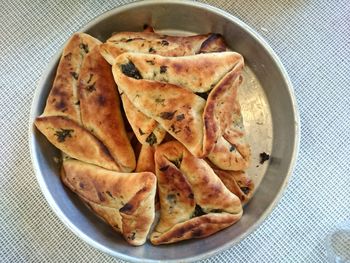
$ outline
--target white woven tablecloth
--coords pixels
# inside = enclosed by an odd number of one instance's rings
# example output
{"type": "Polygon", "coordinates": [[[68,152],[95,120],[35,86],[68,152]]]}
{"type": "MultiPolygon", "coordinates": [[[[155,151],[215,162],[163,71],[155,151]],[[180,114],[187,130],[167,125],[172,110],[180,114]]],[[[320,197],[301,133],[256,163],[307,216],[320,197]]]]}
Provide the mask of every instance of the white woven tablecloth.
{"type": "MultiPolygon", "coordinates": [[[[350,4],[349,0],[284,0],[280,1],[248,0],[227,1],[223,0],[205,1],[230,12],[251,26],[265,38],[280,57],[288,72],[294,85],[301,117],[301,145],[297,165],[289,186],[279,205],[262,225],[252,234],[238,245],[204,262],[319,262],[326,261],[324,242],[325,236],[338,223],[350,218],[350,4]]],[[[118,260],[106,255],[87,245],[66,228],[50,209],[40,190],[31,167],[27,138],[29,110],[37,81],[53,55],[70,35],[96,16],[127,1],[105,1],[83,0],[76,1],[2,0],[0,4],[0,195],[0,262],[110,262],[118,260]]]]}

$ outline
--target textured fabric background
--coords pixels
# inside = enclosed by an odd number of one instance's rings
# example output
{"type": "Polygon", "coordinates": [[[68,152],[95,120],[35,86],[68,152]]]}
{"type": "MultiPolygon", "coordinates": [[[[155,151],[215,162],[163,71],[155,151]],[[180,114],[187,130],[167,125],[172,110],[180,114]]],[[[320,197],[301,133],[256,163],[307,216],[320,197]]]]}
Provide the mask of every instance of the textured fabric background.
{"type": "MultiPolygon", "coordinates": [[[[284,63],[294,85],[301,117],[301,144],[298,162],[288,189],[277,207],[260,228],[235,247],[204,262],[319,262],[326,261],[324,242],[326,235],[338,223],[350,218],[350,83],[350,4],[348,0],[329,1],[303,0],[239,0],[233,1],[215,0],[206,2],[230,12],[251,26],[265,37],[284,63]]],[[[88,246],[67,229],[52,212],[41,193],[31,166],[27,140],[28,120],[31,103],[37,80],[57,50],[71,34],[97,15],[129,1],[96,1],[92,0],[60,1],[17,0],[13,1],[0,1],[0,199],[0,262],[117,262],[119,261],[88,246]]]]}

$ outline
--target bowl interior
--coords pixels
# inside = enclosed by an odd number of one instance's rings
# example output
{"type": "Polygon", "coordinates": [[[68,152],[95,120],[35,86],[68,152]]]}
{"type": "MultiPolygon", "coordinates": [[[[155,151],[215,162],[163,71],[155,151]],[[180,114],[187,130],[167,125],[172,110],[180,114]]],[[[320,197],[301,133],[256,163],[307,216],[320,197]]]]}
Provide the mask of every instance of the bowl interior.
{"type": "Polygon", "coordinates": [[[205,239],[187,241],[176,244],[156,247],[148,243],[140,247],[133,247],[127,244],[118,233],[113,232],[109,227],[90,212],[73,193],[64,188],[59,178],[59,168],[53,157],[59,157],[59,153],[32,125],[34,118],[42,113],[49,92],[52,84],[60,53],[56,55],[43,76],[38,86],[33,103],[30,122],[30,142],[33,164],[41,187],[50,205],[66,225],[85,241],[103,251],[126,260],[143,262],[157,260],[191,261],[206,257],[229,247],[238,242],[256,228],[269,213],[277,202],[286,184],[294,162],[298,143],[298,122],[294,100],[288,79],[281,65],[273,52],[261,38],[253,31],[237,19],[217,9],[199,3],[170,1],[158,1],[150,2],[146,1],[132,4],[118,8],[108,12],[97,18],[81,30],[103,41],[109,37],[113,32],[124,31],[140,31],[145,23],[154,26],[157,30],[202,33],[214,32],[223,34],[230,48],[242,54],[263,88],[268,105],[273,137],[271,141],[271,158],[262,181],[252,200],[245,206],[243,218],[236,224],[231,227],[205,239]]]}

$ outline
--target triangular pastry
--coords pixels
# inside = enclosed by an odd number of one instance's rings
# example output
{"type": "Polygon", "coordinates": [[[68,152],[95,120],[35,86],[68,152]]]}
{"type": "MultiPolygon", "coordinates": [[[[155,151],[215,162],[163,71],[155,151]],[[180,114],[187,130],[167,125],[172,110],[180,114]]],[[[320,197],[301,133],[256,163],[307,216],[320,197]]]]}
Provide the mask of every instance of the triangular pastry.
{"type": "Polygon", "coordinates": [[[184,145],[193,154],[198,157],[205,157],[214,147],[218,133],[217,131],[212,132],[207,120],[203,116],[204,109],[206,102],[200,94],[194,92],[208,91],[213,88],[222,93],[223,89],[228,87],[235,79],[226,77],[226,75],[238,74],[243,64],[243,60],[242,56],[234,52],[203,54],[192,56],[177,58],[167,58],[156,55],[125,53],[119,56],[112,68],[114,78],[123,97],[127,96],[131,103],[139,110],[158,123],[170,134],[184,145]],[[162,77],[162,66],[169,72],[162,77]],[[200,74],[203,70],[206,74],[204,75],[200,74]],[[176,78],[176,73],[180,73],[178,78],[176,78]],[[194,72],[191,74],[184,74],[187,72],[194,72]],[[199,81],[192,81],[193,77],[199,81]],[[147,61],[152,61],[155,63],[147,63],[147,61]],[[186,87],[178,86],[180,83],[186,87]],[[150,69],[153,74],[149,75],[150,69]],[[207,133],[210,137],[206,139],[207,133]],[[220,66],[222,62],[225,66],[220,66]]]}
{"type": "Polygon", "coordinates": [[[242,207],[239,198],[228,190],[204,159],[200,159],[195,157],[182,146],[179,142],[171,141],[156,147],[155,159],[160,201],[160,220],[151,236],[151,242],[156,245],[176,242],[187,239],[204,237],[210,235],[231,225],[238,221],[242,215],[242,207]]]}
{"type": "Polygon", "coordinates": [[[154,54],[171,57],[194,55],[203,52],[218,52],[226,50],[226,46],[221,35],[217,34],[211,34],[188,36],[169,36],[145,31],[147,32],[124,32],[116,33],[105,42],[101,47],[101,53],[108,62],[113,65],[117,56],[125,52],[132,52],[154,54]]]}
{"type": "Polygon", "coordinates": [[[111,72],[111,66],[104,60],[99,51],[100,46],[96,46],[87,55],[82,65],[78,80],[78,90],[80,105],[82,124],[85,127],[103,142],[118,165],[121,171],[129,172],[134,170],[136,165],[135,155],[130,143],[124,126],[124,122],[120,111],[121,103],[119,97],[118,91],[111,72]]]}
{"type": "MultiPolygon", "coordinates": [[[[117,56],[125,52],[160,54],[164,56],[174,56],[193,55],[197,53],[203,53],[225,51],[227,48],[222,36],[219,34],[211,34],[186,37],[170,36],[162,35],[155,33],[152,27],[146,26],[143,32],[121,32],[114,35],[103,44],[100,49],[101,53],[108,62],[113,65],[117,56]],[[157,45],[157,51],[155,48],[157,45]]],[[[134,132],[141,144],[156,145],[162,142],[166,132],[156,121],[143,114],[141,111],[136,109],[129,99],[121,94],[121,98],[123,102],[124,109],[130,124],[134,132]]]]}
{"type": "Polygon", "coordinates": [[[206,104],[203,116],[205,121],[205,145],[212,146],[211,142],[215,142],[214,148],[210,149],[208,157],[212,163],[221,169],[226,170],[233,170],[237,171],[246,169],[249,165],[250,161],[250,149],[249,145],[246,141],[246,139],[237,91],[242,79],[240,74],[243,66],[243,60],[235,66],[235,69],[228,73],[214,88],[209,94],[206,104]]]}
{"type": "Polygon", "coordinates": [[[107,169],[119,171],[119,168],[110,154],[107,148],[93,135],[87,130],[72,120],[61,116],[45,116],[43,117],[37,117],[34,123],[40,132],[57,148],[69,156],[76,159],[103,167],[107,169]]]}
{"type": "MultiPolygon", "coordinates": [[[[239,54],[235,52],[222,52],[218,53],[213,53],[199,54],[194,56],[176,57],[168,57],[150,54],[130,53],[124,53],[117,58],[116,62],[120,65],[120,61],[127,61],[132,64],[134,68],[136,68],[140,76],[134,75],[135,78],[139,78],[173,84],[187,89],[197,93],[202,93],[207,92],[214,88],[217,83],[229,72],[233,70],[237,71],[241,69],[243,65],[243,57],[239,54]]],[[[123,74],[127,73],[128,68],[124,66],[123,74]]],[[[130,77],[133,77],[131,72],[129,72],[130,77]]]]}
{"type": "Polygon", "coordinates": [[[101,43],[100,41],[84,33],[76,33],[69,40],[63,50],[61,58],[57,68],[56,76],[55,77],[52,88],[47,99],[46,105],[42,116],[65,116],[81,124],[78,95],[77,88],[78,79],[80,72],[81,66],[87,54],[97,45],[101,43]]]}
{"type": "Polygon", "coordinates": [[[127,242],[133,245],[138,246],[144,244],[148,233],[153,222],[155,214],[154,204],[154,200],[156,188],[156,178],[154,174],[149,172],[135,173],[120,173],[111,171],[75,160],[70,159],[63,162],[63,169],[65,171],[61,174],[63,183],[74,192],[91,207],[94,212],[101,217],[117,231],[121,232],[127,242]]]}

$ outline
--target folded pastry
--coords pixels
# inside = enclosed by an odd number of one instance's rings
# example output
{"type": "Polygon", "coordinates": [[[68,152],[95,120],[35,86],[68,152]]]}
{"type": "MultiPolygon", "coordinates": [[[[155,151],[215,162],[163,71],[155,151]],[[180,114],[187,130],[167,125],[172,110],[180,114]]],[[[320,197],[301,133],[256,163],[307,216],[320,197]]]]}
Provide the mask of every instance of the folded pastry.
{"type": "Polygon", "coordinates": [[[156,188],[156,178],[154,174],[149,172],[135,173],[120,173],[107,170],[96,166],[71,159],[63,162],[63,173],[61,173],[63,183],[74,192],[84,201],[101,217],[117,231],[121,232],[127,242],[136,246],[144,244],[149,231],[155,216],[154,204],[154,200],[156,188]]]}
{"type": "MultiPolygon", "coordinates": [[[[197,156],[202,156],[203,132],[203,124],[202,115],[205,104],[205,100],[188,90],[172,84],[146,80],[139,80],[123,74],[123,69],[132,65],[128,60],[119,60],[118,56],[118,60],[112,69],[114,77],[120,92],[127,96],[136,108],[140,110],[149,117],[155,120],[174,137],[180,141],[193,153],[197,156]]],[[[138,72],[134,66],[132,72],[138,72]]]]}
{"type": "Polygon", "coordinates": [[[229,72],[214,88],[210,93],[207,100],[204,112],[205,133],[206,135],[204,144],[210,147],[210,146],[214,145],[210,142],[215,142],[214,147],[207,150],[210,152],[208,156],[211,162],[221,169],[226,170],[233,170],[237,171],[246,169],[249,165],[250,161],[250,148],[246,140],[243,122],[239,102],[237,96],[238,88],[242,80],[240,73],[243,66],[243,60],[240,63],[236,64],[235,69],[229,72]]]}
{"type": "Polygon", "coordinates": [[[221,52],[219,53],[209,53],[192,56],[178,57],[168,57],[150,54],[130,53],[125,53],[117,58],[116,61],[119,65],[121,61],[128,61],[129,66],[124,66],[123,73],[130,77],[169,83],[185,88],[194,92],[201,93],[207,92],[214,88],[217,83],[229,72],[235,69],[235,72],[240,71],[244,64],[242,56],[235,52],[221,52]],[[131,67],[136,68],[139,74],[140,75],[133,74],[131,67]]]}
{"type": "Polygon", "coordinates": [[[117,56],[125,52],[132,52],[154,54],[171,57],[194,55],[203,52],[217,52],[226,50],[226,46],[221,35],[211,33],[211,34],[188,36],[171,36],[163,35],[152,32],[145,31],[143,32],[124,32],[116,33],[101,46],[101,53],[108,62],[113,65],[117,56]]]}
{"type": "Polygon", "coordinates": [[[136,162],[134,152],[132,148],[125,129],[123,120],[120,109],[121,106],[118,92],[111,70],[111,66],[104,60],[99,51],[100,47],[96,45],[87,55],[82,65],[78,80],[78,90],[82,122],[84,126],[103,142],[118,165],[121,171],[129,172],[135,170],[136,162]]]}
{"type": "Polygon", "coordinates": [[[107,148],[93,135],[87,130],[69,118],[61,116],[45,116],[43,117],[37,117],[34,123],[40,132],[57,148],[69,156],[76,159],[103,167],[107,169],[119,171],[119,168],[110,154],[107,148]]]}
{"type": "Polygon", "coordinates": [[[48,97],[44,111],[43,116],[65,116],[81,124],[78,95],[77,92],[77,84],[81,66],[87,54],[97,45],[101,43],[100,41],[84,33],[75,33],[70,39],[64,48],[62,54],[57,70],[56,76],[52,88],[48,97]]]}
{"type": "Polygon", "coordinates": [[[155,147],[153,146],[146,145],[142,145],[141,148],[138,158],[137,164],[135,172],[143,172],[145,171],[155,173],[155,160],[154,162],[155,147]]]}
{"type": "MultiPolygon", "coordinates": [[[[206,157],[213,149],[220,131],[217,127],[213,132],[207,119],[202,117],[206,101],[202,98],[203,94],[197,94],[193,92],[206,92],[214,88],[219,95],[224,94],[226,89],[235,84],[235,78],[229,76],[238,76],[243,65],[243,57],[235,52],[222,52],[175,58],[167,58],[156,55],[129,53],[125,53],[119,56],[112,68],[114,78],[122,95],[127,97],[134,107],[161,125],[166,131],[183,144],[193,154],[198,157],[206,157]]],[[[210,110],[218,108],[214,104],[206,111],[212,122],[215,118],[210,110]]],[[[215,102],[216,95],[210,101],[215,102]]]]}
{"type": "Polygon", "coordinates": [[[156,172],[158,183],[160,202],[160,220],[151,236],[151,242],[156,245],[168,243],[172,243],[187,239],[204,237],[210,235],[231,225],[238,221],[242,215],[242,207],[239,198],[228,190],[211,168],[203,159],[196,158],[179,143],[175,141],[171,141],[157,147],[155,155],[156,172]]]}
{"type": "MultiPolygon", "coordinates": [[[[212,52],[225,51],[227,48],[222,36],[218,34],[214,34],[200,35],[188,37],[175,37],[156,34],[152,27],[147,26],[143,32],[124,32],[118,33],[108,39],[106,43],[101,46],[100,52],[108,62],[113,65],[117,56],[124,52],[149,53],[155,53],[165,56],[176,56],[191,55],[203,52],[212,52]],[[157,46],[157,53],[154,47],[157,46]],[[149,46],[154,46],[152,50],[149,46]]],[[[132,127],[139,141],[143,144],[147,144],[151,145],[161,143],[164,137],[166,132],[155,120],[150,118],[135,108],[125,96],[121,96],[125,112],[132,127]]],[[[148,65],[152,66],[153,61],[148,61],[148,65]]],[[[183,69],[182,73],[186,73],[183,69]]],[[[165,67],[162,67],[164,72],[165,67]]]]}

